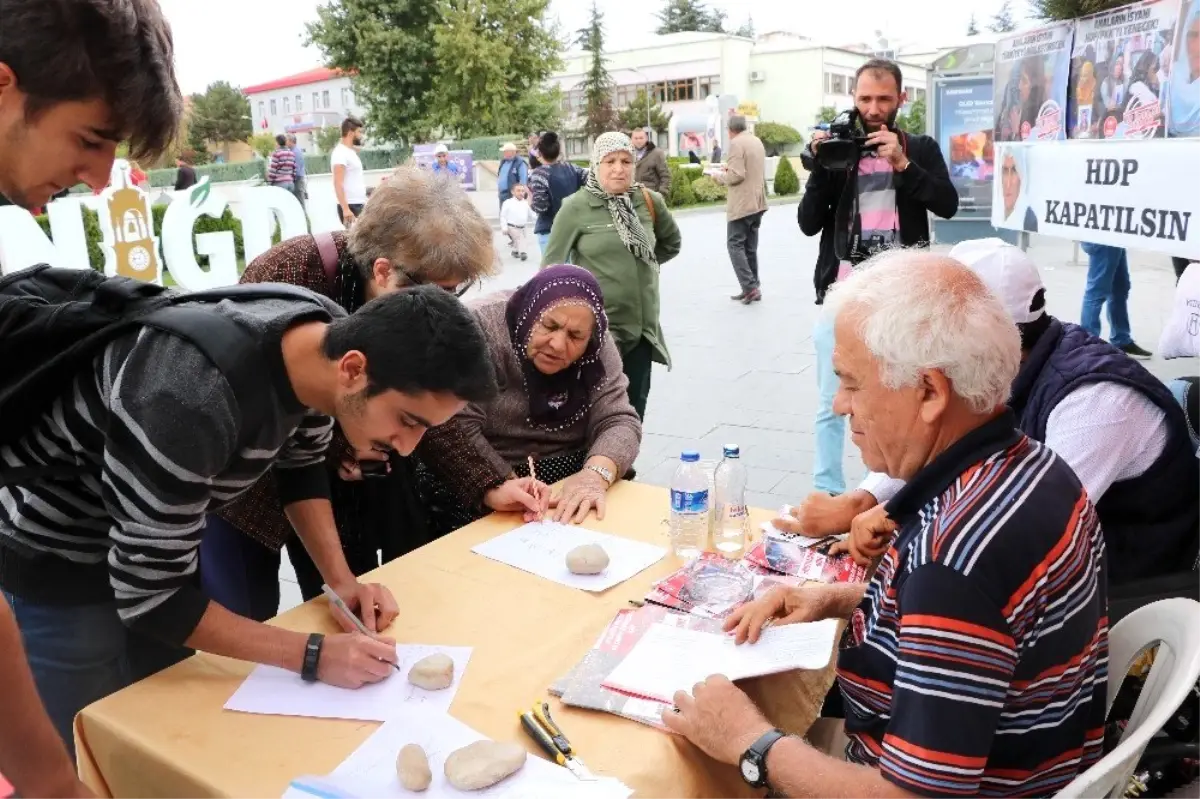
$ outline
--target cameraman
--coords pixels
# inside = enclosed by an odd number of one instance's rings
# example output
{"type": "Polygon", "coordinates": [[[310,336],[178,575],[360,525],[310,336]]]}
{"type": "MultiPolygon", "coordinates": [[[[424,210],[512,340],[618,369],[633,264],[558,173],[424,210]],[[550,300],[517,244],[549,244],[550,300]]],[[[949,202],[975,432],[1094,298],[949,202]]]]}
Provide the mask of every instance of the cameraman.
{"type": "MultiPolygon", "coordinates": [[[[822,233],[814,277],[817,304],[822,304],[827,289],[872,254],[894,246],[929,246],[928,211],[948,219],[958,211],[958,195],[937,142],[932,137],[896,131],[895,119],[906,98],[900,67],[889,60],[871,59],[857,70],[854,87],[855,109],[866,136],[855,165],[843,172],[828,169],[819,162],[821,143],[831,137],[827,131],[814,131],[803,160],[810,173],[798,211],[799,226],[807,237],[822,233]]],[[[833,325],[818,319],[813,336],[817,362],[818,404],[815,432],[814,490],[835,494],[845,492],[843,461],[845,421],[831,410],[838,383],[832,367],[833,325]]]]}

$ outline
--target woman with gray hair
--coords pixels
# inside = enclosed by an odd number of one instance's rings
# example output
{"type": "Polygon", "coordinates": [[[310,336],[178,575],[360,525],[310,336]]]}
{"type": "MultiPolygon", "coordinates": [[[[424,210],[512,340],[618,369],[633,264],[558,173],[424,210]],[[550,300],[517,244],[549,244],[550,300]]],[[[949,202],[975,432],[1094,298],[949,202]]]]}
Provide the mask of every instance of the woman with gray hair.
{"type": "MultiPolygon", "coordinates": [[[[374,298],[415,285],[434,284],[460,297],[481,278],[492,273],[496,259],[491,229],[456,181],[412,166],[401,167],[374,192],[350,231],[289,238],[250,263],[241,283],[278,282],[301,286],[330,298],[351,313],[374,298]]],[[[305,600],[321,594],[322,577],[294,533],[277,498],[274,477],[269,473],[235,502],[209,517],[200,550],[202,580],[208,595],[225,607],[248,618],[265,621],[278,610],[280,552],[285,543],[305,600]]],[[[376,452],[355,453],[336,429],[329,453],[331,501],[348,565],[358,575],[418,547],[429,541],[427,520],[416,487],[415,470],[408,458],[376,452]]]]}
{"type": "Polygon", "coordinates": [[[584,189],[565,199],[554,221],[543,256],[542,267],[568,262],[590,270],[601,286],[611,330],[621,354],[624,374],[629,378],[629,399],[640,417],[644,418],[650,388],[652,363],[671,364],[660,324],[659,266],[680,253],[681,234],[662,196],[634,181],[635,153],[628,135],[610,131],[597,137],[584,189]]]}

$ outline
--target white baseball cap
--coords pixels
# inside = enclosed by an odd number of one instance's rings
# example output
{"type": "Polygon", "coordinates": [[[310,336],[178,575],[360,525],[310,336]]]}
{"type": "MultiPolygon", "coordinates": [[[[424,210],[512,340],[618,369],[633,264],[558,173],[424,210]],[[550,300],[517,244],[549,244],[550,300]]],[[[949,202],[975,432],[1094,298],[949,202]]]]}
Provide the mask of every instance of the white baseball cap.
{"type": "Polygon", "coordinates": [[[1000,300],[1016,324],[1026,324],[1041,319],[1045,315],[1044,300],[1038,300],[1038,293],[1045,290],[1037,266],[1027,254],[1017,247],[995,237],[961,242],[951,249],[949,256],[972,269],[1000,300]]]}
{"type": "Polygon", "coordinates": [[[435,155],[448,154],[448,149],[446,145],[442,143],[440,143],[435,146],[434,153],[435,155]]]}

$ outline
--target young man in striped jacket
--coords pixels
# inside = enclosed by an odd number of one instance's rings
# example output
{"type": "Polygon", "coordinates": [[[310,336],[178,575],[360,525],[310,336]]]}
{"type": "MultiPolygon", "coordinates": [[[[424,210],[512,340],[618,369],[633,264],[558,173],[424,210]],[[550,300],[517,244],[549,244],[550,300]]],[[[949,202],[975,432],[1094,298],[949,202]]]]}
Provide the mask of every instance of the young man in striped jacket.
{"type": "Polygon", "coordinates": [[[944,256],[902,252],[869,263],[830,292],[825,310],[834,320],[834,365],[841,384],[833,407],[848,420],[867,467],[908,482],[887,508],[899,530],[869,585],[808,584],[769,595],[734,614],[727,623],[740,640],[756,640],[767,619],[783,624],[834,618],[848,619],[837,657],[838,682],[846,705],[844,753],[826,753],[773,729],[747,696],[722,676],[675,696],[676,712],[665,712],[663,722],[720,761],[739,766],[746,781],[785,796],[962,796],[1053,795],[1102,757],[1106,708],[1108,635],[1105,548],[1094,510],[1073,470],[1050,449],[1022,434],[1005,402],[1020,364],[1020,337],[1000,302],[972,270],[944,256]]]}

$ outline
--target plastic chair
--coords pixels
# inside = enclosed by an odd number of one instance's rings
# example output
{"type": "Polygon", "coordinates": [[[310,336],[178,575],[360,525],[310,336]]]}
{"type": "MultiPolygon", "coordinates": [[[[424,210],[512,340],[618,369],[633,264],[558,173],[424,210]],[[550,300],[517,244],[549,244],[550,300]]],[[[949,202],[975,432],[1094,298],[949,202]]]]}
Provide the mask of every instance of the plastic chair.
{"type": "Polygon", "coordinates": [[[1115,749],[1065,787],[1057,796],[1061,799],[1077,797],[1118,797],[1122,795],[1132,773],[1151,739],[1176,712],[1200,677],[1200,604],[1189,599],[1172,598],[1144,606],[1134,611],[1111,629],[1109,645],[1109,680],[1106,705],[1110,708],[1134,660],[1152,646],[1159,645],[1155,660],[1120,742],[1115,749]]]}

